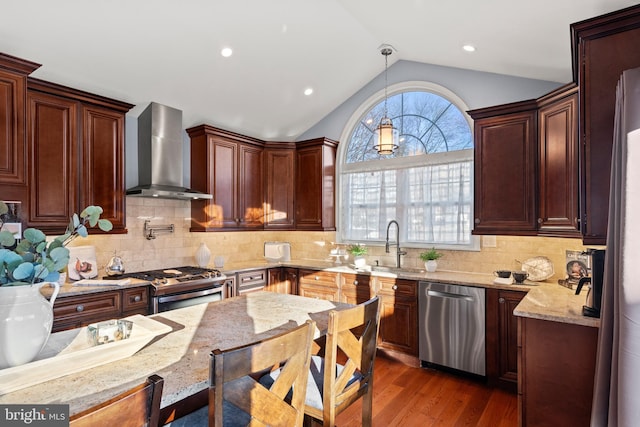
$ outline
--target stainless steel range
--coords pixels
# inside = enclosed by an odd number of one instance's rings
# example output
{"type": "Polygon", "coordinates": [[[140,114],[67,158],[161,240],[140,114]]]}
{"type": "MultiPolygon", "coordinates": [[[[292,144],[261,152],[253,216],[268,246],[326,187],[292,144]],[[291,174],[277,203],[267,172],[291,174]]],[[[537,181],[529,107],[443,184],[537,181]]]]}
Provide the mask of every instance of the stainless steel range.
{"type": "Polygon", "coordinates": [[[189,266],[183,266],[174,268],[154,270],[142,272],[127,273],[117,276],[104,277],[109,279],[134,278],[151,282],[152,288],[152,312],[157,313],[196,304],[218,301],[225,298],[225,288],[224,283],[227,277],[217,269],[211,269],[189,266]]]}

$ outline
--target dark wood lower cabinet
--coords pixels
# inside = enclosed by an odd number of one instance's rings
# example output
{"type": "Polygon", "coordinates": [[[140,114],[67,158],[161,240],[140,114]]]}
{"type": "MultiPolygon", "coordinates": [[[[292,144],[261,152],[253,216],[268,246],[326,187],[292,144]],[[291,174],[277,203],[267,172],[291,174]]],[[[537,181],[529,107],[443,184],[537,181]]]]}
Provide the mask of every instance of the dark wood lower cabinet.
{"type": "Polygon", "coordinates": [[[298,286],[298,293],[302,296],[327,300],[332,301],[339,301],[340,297],[337,273],[304,269],[299,269],[298,286]]]}
{"type": "Polygon", "coordinates": [[[376,277],[375,282],[376,293],[380,299],[380,321],[378,341],[378,348],[388,356],[398,359],[410,365],[415,366],[419,365],[418,354],[418,308],[417,293],[418,283],[414,280],[376,277]]]}
{"type": "Polygon", "coordinates": [[[289,268],[280,267],[276,268],[272,268],[268,270],[268,280],[267,285],[264,290],[266,291],[296,295],[298,292],[298,270],[294,268],[289,268]]]}
{"type": "Polygon", "coordinates": [[[150,313],[150,299],[149,288],[145,286],[124,289],[89,293],[67,297],[63,296],[56,299],[53,308],[54,318],[52,332],[55,332],[82,327],[92,323],[139,314],[146,315],[150,313]]]}
{"type": "Polygon", "coordinates": [[[341,301],[351,304],[357,305],[367,301],[372,297],[372,292],[370,284],[371,280],[371,276],[367,275],[350,274],[346,273],[340,273],[340,281],[341,301]]]}
{"type": "Polygon", "coordinates": [[[517,353],[517,318],[513,313],[515,308],[525,296],[527,292],[493,289],[487,289],[486,294],[486,369],[487,381],[490,386],[499,387],[516,393],[518,376],[517,353]]]}
{"type": "Polygon", "coordinates": [[[598,328],[529,318],[519,317],[518,321],[519,347],[518,346],[519,373],[518,390],[520,427],[550,426],[567,426],[578,427],[590,425],[598,334],[598,328]]]}

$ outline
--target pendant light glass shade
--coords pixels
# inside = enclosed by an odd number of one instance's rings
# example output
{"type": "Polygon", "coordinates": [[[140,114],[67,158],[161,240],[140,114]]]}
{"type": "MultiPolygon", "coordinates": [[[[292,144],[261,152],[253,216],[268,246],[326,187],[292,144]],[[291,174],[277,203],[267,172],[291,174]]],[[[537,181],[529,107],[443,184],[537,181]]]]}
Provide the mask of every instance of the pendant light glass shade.
{"type": "Polygon", "coordinates": [[[387,109],[387,87],[388,85],[387,80],[388,56],[392,54],[393,48],[389,45],[381,45],[381,53],[385,58],[385,90],[384,111],[384,115],[374,133],[374,139],[375,143],[374,147],[380,155],[385,155],[392,154],[398,147],[399,131],[395,128],[394,128],[391,120],[388,116],[387,109]]]}
{"type": "Polygon", "coordinates": [[[375,143],[374,147],[378,152],[379,154],[384,155],[392,154],[398,147],[398,142],[399,134],[398,130],[394,128],[391,120],[387,117],[383,117],[374,134],[374,139],[375,143]]]}

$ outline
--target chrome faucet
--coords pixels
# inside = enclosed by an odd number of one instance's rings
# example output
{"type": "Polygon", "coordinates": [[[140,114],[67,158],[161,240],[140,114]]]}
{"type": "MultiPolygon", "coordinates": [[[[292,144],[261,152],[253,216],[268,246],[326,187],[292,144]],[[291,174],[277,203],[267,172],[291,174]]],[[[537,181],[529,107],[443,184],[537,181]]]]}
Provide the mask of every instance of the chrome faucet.
{"type": "Polygon", "coordinates": [[[399,235],[400,231],[398,222],[396,220],[392,220],[387,224],[386,237],[385,252],[390,253],[389,231],[392,224],[396,224],[396,234],[395,238],[396,250],[396,267],[399,268],[401,267],[401,255],[406,255],[408,252],[400,250],[399,239],[399,235]]]}

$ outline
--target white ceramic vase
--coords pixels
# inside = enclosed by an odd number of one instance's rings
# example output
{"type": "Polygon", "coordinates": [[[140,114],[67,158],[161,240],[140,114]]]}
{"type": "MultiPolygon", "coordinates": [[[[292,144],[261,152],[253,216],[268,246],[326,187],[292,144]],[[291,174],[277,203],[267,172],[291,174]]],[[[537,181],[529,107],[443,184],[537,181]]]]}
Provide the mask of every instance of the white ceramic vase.
{"type": "Polygon", "coordinates": [[[203,268],[207,267],[211,257],[211,253],[209,249],[203,241],[198,248],[195,254],[195,259],[199,267],[203,268]]]}
{"type": "Polygon", "coordinates": [[[11,286],[0,286],[0,369],[21,365],[33,360],[46,344],[51,332],[53,321],[53,305],[61,286],[56,282],[45,282],[31,285],[11,286]],[[49,302],[41,293],[40,288],[46,284],[55,287],[49,302]]]}
{"type": "Polygon", "coordinates": [[[429,260],[425,262],[425,268],[427,272],[435,272],[437,269],[437,261],[435,260],[429,260]]]}

